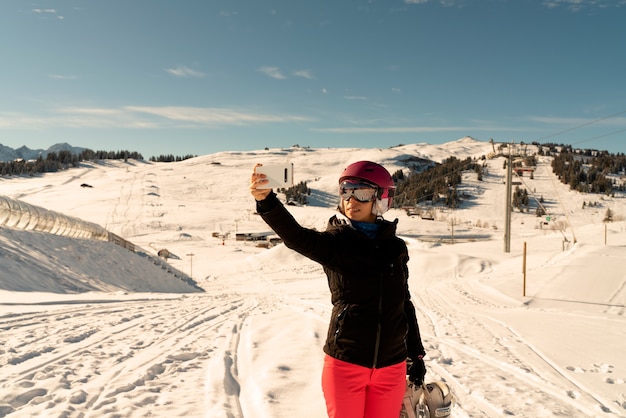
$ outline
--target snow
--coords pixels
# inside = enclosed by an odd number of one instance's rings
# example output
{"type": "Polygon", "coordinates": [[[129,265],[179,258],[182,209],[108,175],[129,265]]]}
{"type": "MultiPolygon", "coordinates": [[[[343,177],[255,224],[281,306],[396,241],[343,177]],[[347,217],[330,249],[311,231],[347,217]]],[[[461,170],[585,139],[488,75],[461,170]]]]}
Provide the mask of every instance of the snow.
{"type": "MultiPolygon", "coordinates": [[[[491,144],[466,138],[443,145],[414,144],[387,149],[319,149],[299,148],[217,153],[175,163],[109,161],[36,177],[0,178],[1,195],[97,224],[137,245],[136,254],[110,243],[0,227],[0,416],[111,417],[324,417],[326,412],[320,385],[324,338],[331,309],[325,276],[319,266],[280,245],[267,249],[251,241],[237,241],[235,233],[271,233],[254,211],[254,203],[248,191],[248,177],[255,163],[294,162],[296,182],[305,181],[313,191],[310,206],[288,208],[304,226],[322,229],[336,208],[335,180],[347,163],[365,158],[383,163],[391,172],[403,168],[402,159],[411,154],[440,161],[452,154],[460,158],[490,154],[491,144]],[[192,277],[205,292],[199,292],[153,261],[161,248],[171,251],[170,266],[192,277]]],[[[463,189],[475,196],[455,211],[437,211],[434,222],[392,209],[385,218],[399,218],[399,233],[408,243],[410,254],[410,284],[426,349],[427,381],[444,380],[456,395],[455,417],[626,416],[626,273],[625,198],[573,193],[550,172],[550,159],[542,157],[533,179],[522,177],[523,187],[543,199],[552,219],[546,224],[533,213],[512,213],[511,252],[504,252],[504,173],[502,157],[487,160],[489,170],[480,183],[474,174],[465,174],[463,189]],[[602,223],[607,207],[617,216],[613,223],[602,223]],[[526,285],[524,297],[524,246],[526,250],[526,285]],[[599,203],[583,209],[583,201],[599,203]]]]}

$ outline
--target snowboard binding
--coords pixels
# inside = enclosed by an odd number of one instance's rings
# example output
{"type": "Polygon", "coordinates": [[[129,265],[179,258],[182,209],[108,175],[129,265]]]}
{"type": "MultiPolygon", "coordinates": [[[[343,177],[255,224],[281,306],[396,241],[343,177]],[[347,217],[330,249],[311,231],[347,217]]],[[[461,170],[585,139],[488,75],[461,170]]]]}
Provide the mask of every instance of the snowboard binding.
{"type": "Polygon", "coordinates": [[[400,414],[400,418],[443,418],[450,417],[453,406],[455,402],[455,399],[446,383],[441,381],[434,382],[417,385],[409,380],[407,376],[407,387],[403,401],[400,414]]]}

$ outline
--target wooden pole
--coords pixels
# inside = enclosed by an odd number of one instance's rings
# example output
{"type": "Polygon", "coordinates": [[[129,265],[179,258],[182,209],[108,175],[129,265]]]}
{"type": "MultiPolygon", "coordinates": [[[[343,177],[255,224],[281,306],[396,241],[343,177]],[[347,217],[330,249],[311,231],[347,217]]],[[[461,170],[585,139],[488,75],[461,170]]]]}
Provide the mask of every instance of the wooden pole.
{"type": "Polygon", "coordinates": [[[505,216],[505,223],[504,246],[504,252],[508,253],[510,252],[511,232],[511,215],[512,193],[512,164],[511,149],[509,144],[509,153],[507,161],[507,168],[506,191],[505,216]]]}
{"type": "Polygon", "coordinates": [[[525,298],[526,294],[526,266],[527,248],[527,244],[528,243],[524,242],[523,251],[523,295],[525,298]]]}
{"type": "Polygon", "coordinates": [[[193,256],[196,254],[192,253],[190,253],[186,255],[190,257],[190,273],[189,277],[192,278],[193,278],[193,256]]]}

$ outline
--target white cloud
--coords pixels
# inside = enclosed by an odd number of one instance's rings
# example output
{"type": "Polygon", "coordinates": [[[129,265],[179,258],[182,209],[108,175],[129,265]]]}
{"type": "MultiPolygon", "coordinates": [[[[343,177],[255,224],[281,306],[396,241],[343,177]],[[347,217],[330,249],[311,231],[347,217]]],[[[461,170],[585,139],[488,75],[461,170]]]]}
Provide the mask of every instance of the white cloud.
{"type": "Polygon", "coordinates": [[[54,74],[50,74],[48,77],[52,79],[63,80],[74,80],[78,79],[78,77],[74,75],[64,75],[54,74]]]}
{"type": "Polygon", "coordinates": [[[551,125],[574,126],[573,130],[587,125],[596,124],[606,126],[616,126],[621,127],[626,126],[626,117],[616,117],[624,111],[619,113],[608,117],[600,118],[584,118],[580,117],[576,118],[570,117],[544,116],[530,116],[529,120],[533,122],[542,123],[551,125]]]}
{"type": "Polygon", "coordinates": [[[120,114],[122,110],[111,108],[95,108],[73,107],[62,107],[55,110],[55,113],[68,114],[85,114],[101,116],[106,116],[120,114]]]}
{"type": "Polygon", "coordinates": [[[397,94],[401,94],[401,89],[399,88],[395,88],[395,87],[391,89],[392,91],[392,93],[397,94]]]}
{"type": "Polygon", "coordinates": [[[368,100],[368,98],[364,96],[343,96],[344,99],[349,100],[360,100],[364,101],[368,100]]]}
{"type": "MultiPolygon", "coordinates": [[[[604,9],[612,7],[615,8],[620,8],[626,6],[626,0],[544,0],[540,3],[546,7],[552,9],[562,7],[573,12],[577,12],[585,9],[598,8],[604,9]]],[[[466,2],[463,0],[432,0],[445,7],[463,7],[466,2]]],[[[412,5],[429,3],[431,0],[404,0],[404,3],[412,5]]]]}
{"type": "Polygon", "coordinates": [[[423,133],[446,132],[477,131],[475,130],[488,131],[515,131],[520,129],[497,125],[481,126],[400,126],[378,127],[351,126],[349,127],[323,128],[313,128],[311,131],[329,133],[352,134],[358,134],[371,133],[375,134],[388,133],[396,133],[400,134],[411,133],[423,133]]]}
{"type": "Polygon", "coordinates": [[[252,112],[244,110],[236,110],[228,108],[205,108],[177,106],[151,107],[145,106],[127,106],[123,109],[131,112],[148,114],[172,120],[188,122],[192,122],[204,125],[236,125],[250,123],[270,123],[296,121],[306,121],[310,118],[285,114],[273,114],[252,112]]]}
{"type": "Polygon", "coordinates": [[[581,10],[584,6],[583,0],[547,0],[542,3],[549,8],[556,8],[562,5],[568,9],[572,11],[577,11],[581,10]]]}
{"type": "MultiPolygon", "coordinates": [[[[36,8],[30,10],[34,13],[36,13],[42,15],[56,15],[57,13],[56,9],[44,9],[36,8]]],[[[65,16],[57,15],[59,16],[54,16],[58,19],[63,20],[65,16]]]]}
{"type": "MultiPolygon", "coordinates": [[[[433,0],[437,3],[443,7],[454,7],[463,8],[465,3],[466,3],[466,0],[433,0]]],[[[404,0],[405,5],[406,4],[425,4],[429,2],[431,0],[404,0]]]]}
{"type": "Polygon", "coordinates": [[[49,114],[39,115],[31,115],[14,112],[0,112],[0,128],[23,129],[80,128],[104,128],[155,129],[173,128],[182,129],[217,128],[223,126],[237,126],[253,124],[270,123],[305,122],[314,120],[308,117],[281,113],[262,113],[245,109],[211,108],[176,106],[163,106],[159,107],[143,106],[126,106],[115,108],[89,107],[67,107],[54,108],[49,114]]]}
{"type": "Polygon", "coordinates": [[[467,127],[451,127],[453,126],[439,127],[435,126],[431,127],[424,126],[412,127],[385,127],[381,128],[377,127],[349,127],[329,128],[311,129],[316,132],[339,133],[347,133],[345,134],[354,133],[414,133],[460,131],[458,130],[470,129],[467,127]]]}
{"type": "Polygon", "coordinates": [[[256,70],[270,77],[276,79],[286,79],[286,76],[284,76],[278,67],[263,66],[256,70]]]}
{"type": "Polygon", "coordinates": [[[545,0],[541,3],[546,7],[552,9],[560,7],[563,7],[573,12],[578,12],[584,9],[597,8],[604,8],[615,7],[617,8],[626,6],[626,1],[622,0],[617,1],[609,0],[545,0]]]}
{"type": "MultiPolygon", "coordinates": [[[[179,106],[125,106],[121,108],[64,108],[59,110],[64,113],[88,115],[92,117],[101,117],[107,119],[129,118],[135,127],[139,126],[145,115],[154,116],[171,121],[184,122],[188,127],[198,126],[211,127],[225,125],[240,125],[252,123],[278,123],[294,121],[302,122],[310,120],[310,118],[285,114],[260,113],[252,111],[227,108],[214,108],[179,106]]],[[[150,118],[150,122],[143,121],[155,126],[162,124],[157,120],[150,118]]]]}
{"type": "Polygon", "coordinates": [[[297,70],[293,72],[293,74],[294,76],[308,79],[313,79],[315,78],[313,74],[310,70],[297,70]]]}
{"type": "Polygon", "coordinates": [[[185,66],[179,66],[175,68],[165,69],[166,72],[177,77],[194,77],[199,78],[205,76],[205,74],[199,71],[197,71],[185,66]]]}

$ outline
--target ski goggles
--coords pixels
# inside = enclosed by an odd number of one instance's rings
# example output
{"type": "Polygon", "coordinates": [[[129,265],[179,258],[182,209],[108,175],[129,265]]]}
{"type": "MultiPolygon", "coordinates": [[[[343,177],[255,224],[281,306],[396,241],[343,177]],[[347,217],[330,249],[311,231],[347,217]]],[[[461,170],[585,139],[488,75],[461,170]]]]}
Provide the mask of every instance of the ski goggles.
{"type": "Polygon", "coordinates": [[[340,183],[339,188],[339,192],[340,196],[343,200],[348,201],[352,197],[358,201],[364,203],[373,201],[377,199],[378,195],[378,188],[368,183],[347,181],[345,181],[340,183]]]}

